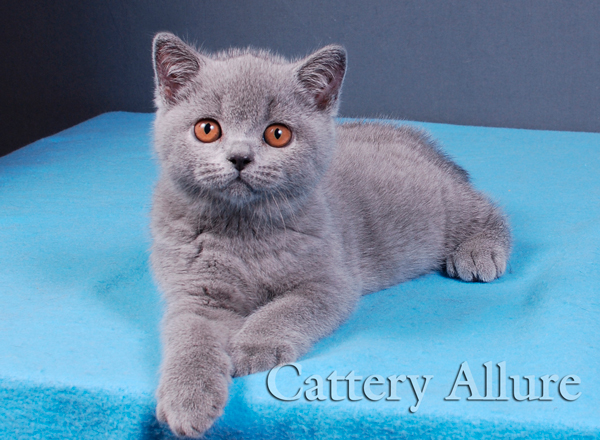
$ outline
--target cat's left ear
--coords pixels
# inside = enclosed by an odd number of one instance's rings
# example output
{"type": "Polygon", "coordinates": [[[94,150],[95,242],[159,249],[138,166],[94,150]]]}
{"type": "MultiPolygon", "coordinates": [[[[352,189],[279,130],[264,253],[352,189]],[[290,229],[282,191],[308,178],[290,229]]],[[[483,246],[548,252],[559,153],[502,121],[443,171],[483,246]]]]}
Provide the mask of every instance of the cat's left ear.
{"type": "Polygon", "coordinates": [[[326,110],[333,114],[337,112],[341,87],[345,73],[347,56],[344,47],[337,45],[329,45],[314,53],[300,62],[297,71],[297,77],[302,87],[319,110],[326,110]]]}

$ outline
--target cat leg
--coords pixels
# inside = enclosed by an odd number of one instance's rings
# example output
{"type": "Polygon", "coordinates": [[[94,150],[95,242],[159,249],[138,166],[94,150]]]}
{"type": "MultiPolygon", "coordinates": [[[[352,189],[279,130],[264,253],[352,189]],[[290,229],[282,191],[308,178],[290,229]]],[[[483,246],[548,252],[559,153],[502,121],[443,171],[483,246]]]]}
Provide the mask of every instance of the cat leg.
{"type": "Polygon", "coordinates": [[[269,369],[281,364],[295,361],[310,348],[315,341],[331,333],[349,316],[358,301],[359,293],[344,283],[343,287],[335,288],[328,283],[308,283],[273,300],[248,317],[242,329],[232,337],[230,349],[234,368],[234,376],[242,376],[269,369]]]}
{"type": "Polygon", "coordinates": [[[497,208],[486,201],[484,206],[478,206],[471,218],[464,220],[459,235],[464,237],[449,255],[446,260],[446,271],[450,276],[459,278],[465,281],[476,281],[489,282],[503,275],[505,271],[510,251],[511,238],[509,229],[505,218],[497,208]]]}
{"type": "Polygon", "coordinates": [[[228,397],[228,389],[233,368],[227,349],[228,340],[232,331],[236,331],[242,326],[243,318],[227,310],[204,308],[189,302],[175,304],[169,304],[163,324],[163,344],[164,350],[160,381],[157,393],[157,419],[168,424],[172,431],[180,436],[198,437],[204,433],[222,413],[228,397]]]}

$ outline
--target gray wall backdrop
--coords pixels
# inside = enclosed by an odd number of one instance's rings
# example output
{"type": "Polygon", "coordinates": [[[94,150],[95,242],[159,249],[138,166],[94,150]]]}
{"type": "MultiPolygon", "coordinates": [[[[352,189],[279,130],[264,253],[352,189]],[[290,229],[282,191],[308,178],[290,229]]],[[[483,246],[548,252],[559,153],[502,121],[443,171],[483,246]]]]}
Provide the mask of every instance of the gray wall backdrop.
{"type": "Polygon", "coordinates": [[[336,42],[345,45],[349,53],[349,68],[342,97],[342,116],[387,117],[460,124],[525,128],[600,132],[600,2],[543,0],[505,1],[408,0],[402,1],[366,0],[249,1],[235,0],[55,0],[51,2],[20,0],[0,4],[0,154],[5,154],[28,143],[61,130],[103,112],[117,110],[152,112],[152,82],[150,43],[155,32],[169,30],[209,51],[238,46],[266,47],[288,56],[302,56],[325,44],[336,42]]]}

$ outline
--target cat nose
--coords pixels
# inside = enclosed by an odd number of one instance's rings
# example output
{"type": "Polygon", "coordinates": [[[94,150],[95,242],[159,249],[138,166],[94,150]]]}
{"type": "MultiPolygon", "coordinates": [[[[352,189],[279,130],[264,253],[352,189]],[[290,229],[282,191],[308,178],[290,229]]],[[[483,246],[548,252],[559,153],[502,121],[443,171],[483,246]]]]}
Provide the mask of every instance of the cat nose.
{"type": "Polygon", "coordinates": [[[238,171],[242,171],[248,164],[252,162],[252,158],[250,156],[246,155],[233,155],[228,158],[228,159],[234,166],[238,171]]]}

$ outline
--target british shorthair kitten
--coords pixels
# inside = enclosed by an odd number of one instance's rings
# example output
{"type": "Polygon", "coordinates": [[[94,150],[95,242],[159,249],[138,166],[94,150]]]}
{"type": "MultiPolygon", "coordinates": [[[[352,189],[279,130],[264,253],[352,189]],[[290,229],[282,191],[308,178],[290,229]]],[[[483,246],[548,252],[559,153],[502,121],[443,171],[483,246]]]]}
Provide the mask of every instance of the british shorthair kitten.
{"type": "Polygon", "coordinates": [[[504,273],[510,248],[510,233],[502,212],[470,185],[468,174],[443,154],[424,131],[376,123],[335,123],[346,65],[346,52],[341,46],[328,46],[301,60],[290,61],[261,50],[233,50],[216,54],[201,54],[170,33],[156,35],[153,50],[156,90],[155,145],[162,171],[155,190],[152,214],[153,249],[151,258],[153,270],[167,303],[163,326],[163,357],[156,415],[178,435],[201,436],[223,412],[231,378],[270,369],[279,364],[294,361],[309,350],[313,343],[334,331],[352,312],[361,296],[432,271],[444,269],[449,275],[467,281],[491,281],[504,273]]]}

